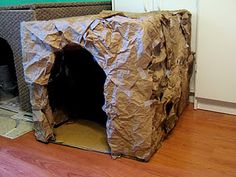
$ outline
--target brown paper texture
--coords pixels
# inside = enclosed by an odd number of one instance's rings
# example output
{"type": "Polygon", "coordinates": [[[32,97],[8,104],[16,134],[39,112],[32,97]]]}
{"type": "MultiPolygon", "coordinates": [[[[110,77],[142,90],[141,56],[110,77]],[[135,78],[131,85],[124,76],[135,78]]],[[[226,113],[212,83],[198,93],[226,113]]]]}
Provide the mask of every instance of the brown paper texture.
{"type": "Polygon", "coordinates": [[[54,139],[53,128],[55,121],[49,103],[47,91],[47,86],[51,70],[55,60],[55,52],[63,49],[67,44],[72,43],[78,44],[90,52],[106,74],[107,78],[104,86],[105,104],[103,108],[108,115],[107,126],[107,140],[111,149],[111,153],[116,156],[123,155],[136,158],[147,161],[160,146],[161,142],[172,129],[188,102],[189,86],[189,82],[193,59],[190,43],[191,35],[191,15],[188,11],[183,10],[179,11],[168,11],[152,12],[144,14],[135,14],[107,11],[105,11],[97,15],[69,18],[46,21],[22,22],[21,29],[23,57],[23,64],[26,82],[28,83],[31,91],[31,102],[34,116],[35,126],[35,134],[37,139],[44,142],[54,139]]]}

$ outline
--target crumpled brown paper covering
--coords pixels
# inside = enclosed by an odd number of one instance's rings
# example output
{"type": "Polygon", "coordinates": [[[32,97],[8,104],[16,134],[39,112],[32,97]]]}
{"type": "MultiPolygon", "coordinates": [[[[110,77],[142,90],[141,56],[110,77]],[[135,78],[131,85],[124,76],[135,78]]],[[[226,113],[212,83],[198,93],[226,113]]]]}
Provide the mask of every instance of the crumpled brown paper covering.
{"type": "Polygon", "coordinates": [[[105,104],[103,108],[108,115],[107,126],[107,135],[108,143],[111,149],[111,153],[115,156],[123,155],[148,161],[153,154],[160,145],[165,136],[172,130],[175,124],[188,102],[189,82],[193,59],[190,43],[191,35],[191,16],[188,11],[182,10],[173,12],[164,11],[141,14],[118,13],[110,11],[106,11],[96,15],[69,18],[47,21],[25,22],[21,23],[21,30],[23,54],[23,63],[26,83],[28,83],[31,91],[31,100],[35,124],[35,134],[37,139],[44,142],[54,139],[53,128],[55,121],[49,103],[47,91],[47,86],[51,71],[55,58],[54,52],[61,50],[69,43],[75,43],[80,45],[90,52],[101,67],[105,71],[107,78],[104,86],[105,104]]]}

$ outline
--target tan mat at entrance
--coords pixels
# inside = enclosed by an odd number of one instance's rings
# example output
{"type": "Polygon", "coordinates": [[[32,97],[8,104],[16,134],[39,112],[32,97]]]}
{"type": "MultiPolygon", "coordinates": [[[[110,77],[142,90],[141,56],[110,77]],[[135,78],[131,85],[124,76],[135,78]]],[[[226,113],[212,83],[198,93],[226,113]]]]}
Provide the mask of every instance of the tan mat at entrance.
{"type": "Polygon", "coordinates": [[[96,123],[91,121],[85,120],[78,120],[80,121],[66,123],[54,129],[55,131],[56,139],[55,143],[83,149],[87,150],[96,151],[104,153],[110,153],[110,149],[107,143],[106,133],[106,129],[99,124],[96,123]]]}

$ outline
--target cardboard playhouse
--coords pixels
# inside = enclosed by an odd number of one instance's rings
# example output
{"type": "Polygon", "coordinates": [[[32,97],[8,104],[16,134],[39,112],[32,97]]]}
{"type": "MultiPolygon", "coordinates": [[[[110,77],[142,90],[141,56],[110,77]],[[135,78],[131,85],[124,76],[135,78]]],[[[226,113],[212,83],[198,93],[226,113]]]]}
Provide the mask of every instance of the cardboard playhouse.
{"type": "MultiPolygon", "coordinates": [[[[57,125],[66,125],[71,132],[76,126],[78,131],[82,129],[79,134],[87,135],[91,131],[96,134],[88,139],[89,143],[98,138],[98,143],[107,143],[107,148],[99,146],[98,151],[108,152],[115,156],[125,156],[141,160],[148,161],[161,144],[161,143],[173,128],[188,102],[189,84],[193,60],[191,49],[191,14],[187,11],[182,10],[178,11],[162,11],[139,14],[104,11],[97,15],[93,15],[44,21],[22,22],[21,29],[23,60],[25,79],[29,86],[35,127],[35,134],[37,139],[44,142],[55,141],[59,138],[62,144],[65,140],[58,131],[57,125]],[[66,110],[55,105],[59,102],[68,102],[65,100],[56,101],[51,100],[57,89],[63,88],[58,99],[69,92],[70,83],[51,87],[52,80],[60,80],[60,74],[65,76],[64,83],[72,78],[74,84],[77,77],[83,76],[84,80],[77,82],[76,90],[80,90],[85,84],[86,80],[91,81],[94,77],[94,82],[103,78],[101,91],[104,101],[99,103],[106,116],[106,122],[102,129],[95,125],[91,125],[90,130],[85,128],[89,121],[79,119],[68,122],[70,111],[66,110]],[[85,73],[75,74],[71,78],[72,68],[78,73],[82,68],[75,61],[85,62],[88,58],[93,62],[84,69],[85,73]],[[76,50],[84,50],[83,57],[75,57],[70,65],[65,53],[72,52],[73,57],[76,50]],[[93,64],[97,64],[104,76],[93,73],[93,64]],[[77,122],[78,127],[72,123],[77,122]]],[[[87,105],[86,98],[95,98],[90,103],[96,102],[97,97],[89,96],[98,89],[83,89],[81,106],[87,105]]],[[[84,107],[77,107],[74,109],[83,111],[84,107]]],[[[74,103],[79,102],[81,98],[77,98],[74,103]]],[[[77,133],[72,131],[68,137],[77,133]]],[[[67,132],[64,127],[61,132],[67,132]]],[[[91,112],[96,109],[91,107],[91,112]]],[[[101,119],[99,115],[96,119],[101,119]]],[[[73,99],[73,93],[70,98],[73,99]]]]}

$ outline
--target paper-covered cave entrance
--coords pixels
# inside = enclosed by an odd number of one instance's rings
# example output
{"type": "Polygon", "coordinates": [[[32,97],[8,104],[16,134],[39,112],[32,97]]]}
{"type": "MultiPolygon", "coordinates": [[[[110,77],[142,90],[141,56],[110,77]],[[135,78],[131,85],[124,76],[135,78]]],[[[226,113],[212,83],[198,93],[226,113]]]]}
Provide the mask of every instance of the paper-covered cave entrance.
{"type": "Polygon", "coordinates": [[[102,68],[98,64],[91,53],[77,44],[69,44],[60,51],[55,53],[55,60],[47,86],[49,102],[51,109],[54,114],[56,124],[62,123],[68,119],[77,119],[78,117],[98,122],[99,123],[105,125],[107,118],[107,114],[101,109],[105,102],[104,94],[104,84],[106,79],[106,75],[102,68]]]}
{"type": "MultiPolygon", "coordinates": [[[[193,57],[190,44],[191,36],[191,13],[184,11],[164,11],[141,14],[120,13],[109,11],[105,11],[97,15],[61,19],[46,21],[22,22],[21,29],[24,73],[31,92],[31,101],[35,126],[35,134],[37,139],[44,142],[55,139],[53,131],[56,124],[64,121],[63,118],[55,116],[55,110],[60,110],[60,103],[68,103],[62,109],[74,109],[76,114],[82,114],[89,107],[81,104],[88,93],[101,95],[98,112],[91,104],[92,116],[101,114],[103,118],[106,117],[106,131],[107,141],[110,147],[112,155],[116,156],[123,155],[147,161],[159,147],[163,140],[173,128],[188,102],[189,86],[193,57]],[[62,90],[52,91],[56,89],[57,79],[59,74],[63,74],[71,79],[65,79],[62,90]],[[92,88],[97,80],[98,91],[91,88],[84,88],[84,83],[93,81],[92,88]],[[63,89],[70,93],[68,97],[59,97],[63,89]],[[82,74],[85,80],[88,73],[87,81],[82,82],[78,80],[82,74]],[[96,65],[98,71],[91,74],[91,70],[96,65]],[[87,65],[83,67],[83,61],[74,61],[87,59],[87,65]],[[77,52],[87,57],[75,57],[77,52]],[[76,86],[69,91],[68,90],[76,81],[76,86]],[[71,62],[66,58],[67,54],[74,57],[70,57],[71,62]],[[82,92],[86,93],[82,97],[77,94],[82,92]],[[76,89],[79,93],[72,94],[76,89]],[[81,102],[76,102],[79,98],[81,102]],[[65,65],[64,69],[60,68],[65,65]],[[71,74],[74,70],[75,74],[71,74]],[[68,100],[62,99],[71,98],[68,100]]],[[[87,96],[88,101],[93,97],[87,96]]]]}

